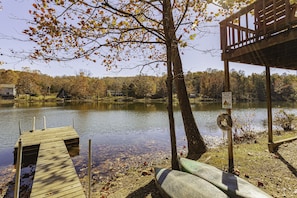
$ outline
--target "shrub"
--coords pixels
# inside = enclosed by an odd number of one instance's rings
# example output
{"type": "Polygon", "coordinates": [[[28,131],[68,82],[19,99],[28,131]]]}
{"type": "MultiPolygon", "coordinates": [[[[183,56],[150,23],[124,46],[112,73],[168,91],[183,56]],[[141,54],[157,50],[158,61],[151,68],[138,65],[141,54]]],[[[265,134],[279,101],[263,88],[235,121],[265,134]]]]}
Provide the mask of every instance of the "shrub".
{"type": "Polygon", "coordinates": [[[275,126],[280,127],[285,131],[289,131],[293,130],[292,123],[295,118],[295,114],[290,114],[286,113],[283,109],[275,113],[274,118],[274,124],[275,126]]]}
{"type": "Polygon", "coordinates": [[[255,110],[252,112],[244,115],[244,118],[242,118],[236,114],[232,116],[233,120],[233,128],[234,132],[233,133],[233,137],[234,143],[241,143],[246,142],[250,143],[255,141],[256,137],[256,133],[254,131],[253,125],[255,114],[255,110]]]}

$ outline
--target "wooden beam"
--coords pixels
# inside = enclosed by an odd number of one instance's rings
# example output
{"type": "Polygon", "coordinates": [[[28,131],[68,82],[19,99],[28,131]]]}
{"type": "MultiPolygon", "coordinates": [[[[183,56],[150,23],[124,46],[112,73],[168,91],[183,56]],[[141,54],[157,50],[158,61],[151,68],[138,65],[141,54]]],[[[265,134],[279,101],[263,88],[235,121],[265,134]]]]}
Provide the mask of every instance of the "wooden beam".
{"type": "Polygon", "coordinates": [[[297,140],[297,136],[295,137],[293,137],[277,141],[275,141],[275,142],[268,145],[269,147],[269,151],[271,152],[275,152],[277,151],[279,146],[285,143],[289,143],[290,142],[295,141],[297,140]]]}

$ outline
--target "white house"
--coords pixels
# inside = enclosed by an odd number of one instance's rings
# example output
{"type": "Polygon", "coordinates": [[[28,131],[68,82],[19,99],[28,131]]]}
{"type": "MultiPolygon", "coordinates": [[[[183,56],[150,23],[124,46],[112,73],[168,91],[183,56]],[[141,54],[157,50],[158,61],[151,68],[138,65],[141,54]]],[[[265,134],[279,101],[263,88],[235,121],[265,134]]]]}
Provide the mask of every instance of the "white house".
{"type": "Polygon", "coordinates": [[[14,99],[14,98],[16,95],[16,89],[14,84],[0,84],[0,94],[1,98],[6,99],[14,99]]]}

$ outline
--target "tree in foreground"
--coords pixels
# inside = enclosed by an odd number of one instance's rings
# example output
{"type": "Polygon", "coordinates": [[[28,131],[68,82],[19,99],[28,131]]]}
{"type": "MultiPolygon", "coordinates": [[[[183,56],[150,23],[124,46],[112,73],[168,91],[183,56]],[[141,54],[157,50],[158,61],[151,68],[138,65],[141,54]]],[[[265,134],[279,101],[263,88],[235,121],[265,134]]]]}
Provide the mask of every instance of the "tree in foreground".
{"type": "MultiPolygon", "coordinates": [[[[206,12],[207,5],[212,1],[201,1],[179,0],[172,1],[168,0],[49,0],[43,0],[33,4],[33,10],[28,11],[33,15],[34,19],[31,23],[28,29],[24,30],[31,40],[37,44],[30,57],[47,61],[65,61],[83,58],[95,62],[101,58],[102,64],[108,69],[120,67],[123,63],[130,62],[137,62],[137,66],[143,67],[148,66],[152,68],[159,67],[162,65],[167,66],[168,75],[167,86],[174,82],[176,89],[188,144],[188,158],[199,158],[206,150],[206,146],[197,126],[191,109],[185,84],[181,58],[180,47],[186,47],[189,40],[193,40],[200,30],[198,28],[200,24],[211,20],[214,14],[210,14],[206,12]]],[[[168,118],[173,119],[170,113],[168,118]]],[[[171,119],[170,125],[174,125],[171,119]]]]}

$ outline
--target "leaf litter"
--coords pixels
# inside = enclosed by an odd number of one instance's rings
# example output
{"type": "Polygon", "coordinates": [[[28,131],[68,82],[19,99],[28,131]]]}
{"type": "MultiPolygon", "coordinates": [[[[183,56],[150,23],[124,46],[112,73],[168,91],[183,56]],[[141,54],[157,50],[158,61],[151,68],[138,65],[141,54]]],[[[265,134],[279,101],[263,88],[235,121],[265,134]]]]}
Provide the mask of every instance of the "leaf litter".
{"type": "MultiPolygon", "coordinates": [[[[157,145],[151,142],[143,143],[129,145],[107,145],[93,146],[92,153],[92,172],[91,185],[92,197],[98,197],[102,198],[109,197],[152,197],[157,198],[161,197],[154,183],[154,178],[153,167],[170,167],[170,153],[168,145],[157,145]]],[[[237,174],[268,193],[274,197],[297,197],[297,154],[296,156],[297,141],[281,145],[276,153],[269,153],[267,147],[267,137],[259,136],[256,141],[234,145],[234,149],[235,169],[237,174]]],[[[210,149],[198,160],[213,165],[222,170],[227,170],[228,163],[226,146],[217,147],[216,144],[208,143],[210,149]]],[[[0,167],[0,197],[13,197],[14,180],[15,170],[12,164],[5,167],[0,167]]],[[[72,157],[73,162],[82,184],[87,195],[88,189],[88,182],[87,151],[82,150],[79,156],[72,157]]],[[[22,169],[21,198],[29,197],[35,169],[35,165],[31,165],[22,169]]],[[[185,155],[187,151],[185,144],[178,147],[178,152],[185,155]]]]}

